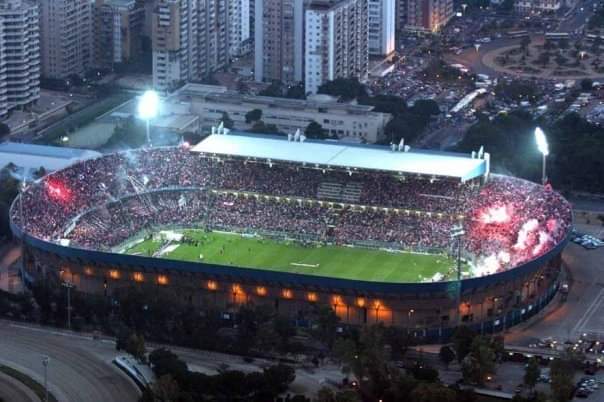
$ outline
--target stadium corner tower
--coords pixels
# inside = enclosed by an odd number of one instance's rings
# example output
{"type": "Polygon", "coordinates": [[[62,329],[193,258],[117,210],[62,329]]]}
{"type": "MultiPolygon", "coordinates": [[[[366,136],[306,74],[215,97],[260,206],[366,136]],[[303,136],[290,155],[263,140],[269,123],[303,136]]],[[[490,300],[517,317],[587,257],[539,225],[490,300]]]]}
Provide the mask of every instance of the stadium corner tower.
{"type": "Polygon", "coordinates": [[[460,322],[486,334],[501,331],[528,318],[542,309],[557,292],[562,250],[567,243],[572,221],[571,207],[555,190],[519,179],[489,173],[489,154],[468,155],[414,150],[404,146],[382,147],[307,140],[302,136],[281,137],[243,134],[212,134],[194,147],[149,148],[105,155],[76,163],[27,186],[11,207],[11,228],[24,243],[24,277],[27,281],[48,280],[72,282],[79,291],[110,296],[138,285],[171,291],[201,307],[210,304],[228,313],[243,303],[268,303],[285,316],[300,320],[318,303],[332,307],[344,324],[382,323],[406,328],[426,342],[443,341],[460,322]]]}

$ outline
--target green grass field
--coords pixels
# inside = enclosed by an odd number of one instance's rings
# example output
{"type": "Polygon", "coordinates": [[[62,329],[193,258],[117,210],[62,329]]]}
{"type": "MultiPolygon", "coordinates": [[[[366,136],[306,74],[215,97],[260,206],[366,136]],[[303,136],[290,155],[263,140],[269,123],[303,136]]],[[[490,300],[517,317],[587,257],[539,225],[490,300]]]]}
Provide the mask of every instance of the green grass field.
{"type": "MultiPolygon", "coordinates": [[[[186,230],[181,232],[195,244],[171,242],[173,248],[178,245],[174,250],[162,254],[161,258],[228,265],[276,271],[358,280],[392,282],[420,282],[440,273],[449,278],[449,273],[455,262],[443,255],[430,255],[411,253],[399,253],[370,249],[335,246],[305,246],[295,243],[248,237],[243,237],[238,234],[186,230]]],[[[146,240],[129,248],[124,252],[132,254],[151,256],[160,250],[165,241],[146,240]]]]}

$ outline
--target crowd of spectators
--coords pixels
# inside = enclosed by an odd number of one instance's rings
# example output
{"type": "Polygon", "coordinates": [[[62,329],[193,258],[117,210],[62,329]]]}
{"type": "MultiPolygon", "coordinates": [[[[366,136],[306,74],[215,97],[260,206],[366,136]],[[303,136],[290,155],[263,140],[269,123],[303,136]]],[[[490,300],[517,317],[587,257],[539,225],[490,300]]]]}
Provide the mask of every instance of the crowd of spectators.
{"type": "Polygon", "coordinates": [[[189,152],[186,148],[154,148],[108,155],[79,163],[50,175],[26,188],[22,200],[15,204],[12,219],[32,236],[52,241],[68,238],[74,244],[90,248],[108,248],[120,243],[144,229],[164,225],[202,224],[212,228],[229,228],[238,230],[280,232],[342,244],[373,242],[399,248],[427,249],[448,247],[451,242],[450,233],[459,216],[465,216],[464,248],[472,255],[485,274],[508,268],[541,255],[561,241],[568,231],[571,220],[570,208],[564,199],[551,189],[518,179],[493,175],[487,184],[462,183],[447,179],[425,178],[366,172],[349,172],[237,160],[222,160],[189,152]],[[345,206],[321,202],[318,190],[321,182],[360,183],[359,205],[345,206]]]}

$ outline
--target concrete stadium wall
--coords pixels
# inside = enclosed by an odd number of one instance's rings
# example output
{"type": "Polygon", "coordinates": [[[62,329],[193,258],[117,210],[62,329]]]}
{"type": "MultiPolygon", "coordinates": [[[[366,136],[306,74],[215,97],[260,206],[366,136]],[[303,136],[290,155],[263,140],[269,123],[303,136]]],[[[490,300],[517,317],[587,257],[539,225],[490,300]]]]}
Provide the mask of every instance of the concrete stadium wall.
{"type": "Polygon", "coordinates": [[[300,325],[309,325],[305,318],[315,303],[329,305],[345,324],[360,325],[380,322],[405,328],[411,333],[427,342],[439,342],[449,337],[458,320],[484,333],[498,332],[527,319],[543,308],[556,293],[561,262],[560,254],[567,240],[542,257],[509,271],[485,277],[462,280],[461,303],[456,307],[456,282],[402,284],[358,281],[195,263],[109,253],[65,247],[25,235],[27,253],[26,273],[30,279],[51,277],[72,282],[81,291],[109,296],[128,290],[131,286],[152,287],[158,291],[178,289],[180,297],[199,306],[213,306],[226,312],[235,313],[239,305],[246,303],[272,305],[279,313],[294,319],[300,325]]]}

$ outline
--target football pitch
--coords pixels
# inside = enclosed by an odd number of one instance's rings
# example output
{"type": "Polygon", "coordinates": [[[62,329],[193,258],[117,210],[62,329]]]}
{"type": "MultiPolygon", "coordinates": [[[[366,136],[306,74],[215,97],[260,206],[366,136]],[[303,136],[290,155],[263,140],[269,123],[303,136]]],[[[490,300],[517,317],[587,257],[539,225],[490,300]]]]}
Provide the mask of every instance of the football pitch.
{"type": "Polygon", "coordinates": [[[356,280],[404,283],[429,281],[434,275],[441,274],[444,281],[449,277],[456,263],[445,255],[432,255],[360,248],[356,247],[303,245],[293,242],[270,240],[265,238],[244,236],[240,234],[219,232],[207,232],[199,230],[185,230],[176,232],[185,235],[181,241],[160,239],[158,235],[138,243],[126,249],[124,253],[177,260],[190,261],[311,275],[356,280]]]}

